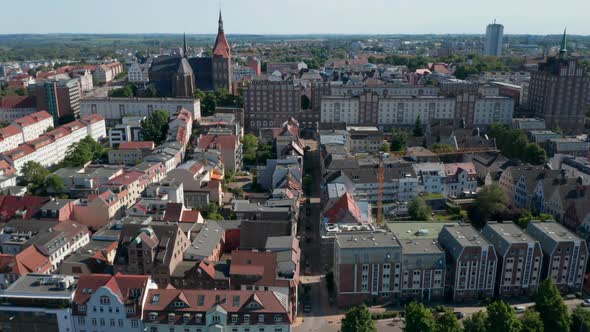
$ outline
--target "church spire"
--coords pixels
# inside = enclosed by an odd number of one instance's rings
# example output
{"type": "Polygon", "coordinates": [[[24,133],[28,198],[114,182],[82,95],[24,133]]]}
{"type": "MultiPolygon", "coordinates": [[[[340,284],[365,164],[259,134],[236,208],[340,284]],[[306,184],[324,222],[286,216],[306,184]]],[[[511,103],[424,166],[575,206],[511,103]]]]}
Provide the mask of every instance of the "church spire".
{"type": "Polygon", "coordinates": [[[218,28],[218,32],[223,32],[223,22],[221,8],[219,12],[218,28]]]}
{"type": "Polygon", "coordinates": [[[187,57],[188,55],[187,46],[186,37],[186,33],[184,33],[183,38],[183,57],[187,57]]]}
{"type": "Polygon", "coordinates": [[[564,30],[561,42],[559,53],[561,58],[564,58],[567,52],[567,28],[564,28],[564,30]]]}

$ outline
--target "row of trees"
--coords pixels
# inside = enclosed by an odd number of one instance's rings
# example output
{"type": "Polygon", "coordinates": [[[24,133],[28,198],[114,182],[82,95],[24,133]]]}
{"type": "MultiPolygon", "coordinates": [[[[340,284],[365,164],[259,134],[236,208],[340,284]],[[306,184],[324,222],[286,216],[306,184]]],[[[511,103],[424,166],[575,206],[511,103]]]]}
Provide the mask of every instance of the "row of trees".
{"type": "MultiPolygon", "coordinates": [[[[420,303],[412,302],[404,307],[405,321],[405,332],[557,332],[590,332],[590,312],[581,308],[576,309],[570,313],[559,292],[550,278],[542,282],[535,298],[535,306],[527,309],[522,316],[518,317],[514,309],[509,305],[501,300],[492,302],[486,307],[486,311],[479,311],[464,320],[462,324],[452,310],[447,308],[434,309],[428,308],[420,303]]],[[[342,332],[373,332],[377,330],[367,307],[363,305],[349,310],[342,321],[342,332]]]]}
{"type": "Polygon", "coordinates": [[[495,123],[491,127],[488,133],[490,137],[495,138],[497,146],[502,152],[505,155],[510,158],[517,158],[535,165],[539,165],[544,164],[547,160],[547,156],[545,150],[538,145],[537,143],[529,142],[525,132],[519,129],[513,129],[503,125],[495,123]]]}

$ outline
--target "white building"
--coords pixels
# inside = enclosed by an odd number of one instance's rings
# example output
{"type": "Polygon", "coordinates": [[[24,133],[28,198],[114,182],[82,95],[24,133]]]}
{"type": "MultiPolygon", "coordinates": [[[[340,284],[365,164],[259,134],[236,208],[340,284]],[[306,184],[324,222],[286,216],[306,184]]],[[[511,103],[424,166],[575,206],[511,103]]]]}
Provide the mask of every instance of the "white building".
{"type": "Polygon", "coordinates": [[[114,276],[105,274],[96,274],[92,275],[81,275],[76,289],[72,314],[74,331],[92,331],[111,332],[128,331],[143,332],[143,307],[146,302],[147,294],[150,289],[156,289],[157,285],[153,283],[150,276],[138,275],[126,275],[118,274],[114,276]]]}
{"type": "Polygon", "coordinates": [[[81,88],[82,92],[87,92],[92,91],[94,87],[93,82],[93,77],[90,71],[85,69],[76,74],[76,76],[80,81],[81,88]]]}
{"type": "Polygon", "coordinates": [[[474,124],[479,125],[490,125],[493,123],[499,123],[509,125],[512,123],[514,107],[514,100],[511,98],[489,96],[485,98],[479,98],[475,101],[474,124]]]}
{"type": "Polygon", "coordinates": [[[106,125],[110,127],[120,123],[122,118],[131,116],[136,117],[145,117],[157,110],[164,110],[168,111],[170,116],[184,108],[191,112],[194,122],[201,118],[201,108],[199,99],[185,98],[83,98],[81,104],[80,109],[80,113],[82,117],[94,114],[98,114],[105,118],[106,125]]]}
{"type": "Polygon", "coordinates": [[[53,117],[49,113],[45,111],[41,111],[32,114],[15,120],[13,124],[18,128],[20,128],[23,137],[23,141],[27,141],[32,140],[37,138],[46,132],[49,128],[54,126],[53,117]]]}
{"type": "Polygon", "coordinates": [[[106,129],[104,119],[97,115],[92,115],[59,127],[43,135],[36,139],[21,144],[16,148],[4,152],[1,157],[5,160],[20,173],[22,167],[29,161],[35,161],[46,167],[52,166],[62,161],[64,158],[68,148],[73,144],[78,142],[87,136],[89,136],[98,141],[106,137],[106,129]]]}
{"type": "Polygon", "coordinates": [[[136,62],[134,62],[129,65],[127,69],[128,71],[128,81],[132,83],[144,83],[149,82],[149,76],[145,74],[147,74],[147,72],[144,67],[140,64],[136,62]]]}
{"type": "Polygon", "coordinates": [[[3,305],[0,305],[0,316],[7,318],[0,321],[0,331],[48,331],[71,332],[75,331],[73,326],[71,305],[73,300],[76,287],[77,279],[72,276],[29,274],[21,277],[0,294],[0,299],[3,305]]]}
{"type": "Polygon", "coordinates": [[[415,172],[420,182],[420,191],[423,192],[443,194],[447,191],[445,189],[446,175],[444,165],[441,163],[417,163],[412,165],[415,172]]]}
{"type": "Polygon", "coordinates": [[[378,124],[383,125],[393,124],[398,125],[413,125],[419,116],[421,121],[424,125],[433,119],[453,119],[455,116],[455,101],[453,98],[437,97],[422,97],[418,98],[406,97],[394,98],[380,100],[378,114],[378,124]]]}
{"type": "Polygon", "coordinates": [[[474,164],[471,161],[466,163],[458,163],[444,164],[445,173],[447,177],[445,182],[446,184],[446,194],[451,197],[459,197],[463,194],[475,194],[477,187],[477,175],[474,164]]]}

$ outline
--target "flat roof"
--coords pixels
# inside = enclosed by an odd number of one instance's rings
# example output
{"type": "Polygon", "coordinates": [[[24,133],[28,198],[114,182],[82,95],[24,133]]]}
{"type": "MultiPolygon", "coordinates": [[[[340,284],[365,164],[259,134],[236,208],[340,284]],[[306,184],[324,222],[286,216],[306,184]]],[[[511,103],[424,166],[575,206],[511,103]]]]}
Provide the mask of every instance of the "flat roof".
{"type": "Polygon", "coordinates": [[[397,236],[400,241],[408,239],[437,239],[440,233],[445,226],[454,226],[459,225],[459,221],[455,222],[387,222],[386,225],[389,230],[397,236]]]}
{"type": "Polygon", "coordinates": [[[409,239],[401,240],[400,238],[400,243],[402,247],[404,254],[444,254],[444,252],[438,244],[438,241],[431,239],[422,238],[420,239],[409,239]]]}
{"type": "Polygon", "coordinates": [[[388,247],[400,247],[400,244],[395,235],[391,233],[379,232],[374,233],[358,234],[350,235],[352,234],[338,234],[335,236],[338,243],[341,248],[365,248],[388,247]]]}
{"type": "Polygon", "coordinates": [[[73,295],[78,281],[77,277],[64,275],[55,275],[29,274],[19,278],[0,294],[0,297],[13,298],[18,297],[25,298],[29,298],[33,297],[38,298],[54,298],[73,299],[73,295]]]}

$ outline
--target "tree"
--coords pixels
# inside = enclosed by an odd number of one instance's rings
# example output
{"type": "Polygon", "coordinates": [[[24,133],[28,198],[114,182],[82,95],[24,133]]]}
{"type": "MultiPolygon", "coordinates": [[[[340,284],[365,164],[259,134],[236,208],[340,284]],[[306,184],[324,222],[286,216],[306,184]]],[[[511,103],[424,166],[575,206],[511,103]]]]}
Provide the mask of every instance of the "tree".
{"type": "Polygon", "coordinates": [[[146,119],[141,122],[141,133],[143,140],[148,141],[154,141],[156,145],[159,145],[165,141],[167,136],[168,129],[169,115],[167,111],[163,110],[156,110],[146,117],[146,119]]]}
{"type": "Polygon", "coordinates": [[[392,151],[402,151],[405,149],[406,145],[406,140],[407,136],[405,132],[401,131],[397,132],[396,131],[392,131],[392,135],[391,148],[392,151]]]}
{"type": "Polygon", "coordinates": [[[572,311],[572,317],[571,332],[590,332],[590,311],[587,310],[581,307],[578,307],[572,311]]]}
{"type": "Polygon", "coordinates": [[[436,331],[436,323],[432,311],[424,306],[422,303],[411,302],[404,307],[405,315],[405,332],[432,332],[436,331]]]}
{"type": "Polygon", "coordinates": [[[345,316],[342,320],[341,329],[342,332],[373,332],[377,331],[375,324],[367,307],[363,303],[363,305],[351,308],[346,312],[345,316]]]}
{"type": "Polygon", "coordinates": [[[72,145],[67,149],[65,158],[62,162],[62,166],[69,167],[79,167],[84,165],[90,161],[95,160],[101,158],[105,150],[99,143],[89,136],[87,136],[79,142],[72,145]]]}
{"type": "Polygon", "coordinates": [[[22,176],[20,184],[28,187],[28,193],[35,194],[42,187],[46,177],[51,174],[49,170],[44,167],[39,163],[34,161],[29,161],[24,164],[21,170],[22,176]]]}
{"type": "Polygon", "coordinates": [[[114,89],[109,91],[108,94],[111,97],[133,97],[137,95],[137,87],[130,83],[126,83],[123,87],[114,89]]]}
{"type": "Polygon", "coordinates": [[[470,317],[466,318],[463,322],[464,332],[487,332],[487,315],[484,311],[479,311],[475,313],[470,317]]]}
{"type": "Polygon", "coordinates": [[[384,144],[382,146],[381,151],[382,151],[387,153],[391,151],[391,146],[388,142],[384,142],[384,144]]]}
{"type": "Polygon", "coordinates": [[[495,214],[505,210],[508,202],[507,197],[502,188],[498,184],[493,184],[488,186],[484,186],[482,190],[478,193],[474,206],[470,211],[470,219],[478,226],[483,227],[490,217],[495,214]]]}
{"type": "Polygon", "coordinates": [[[446,309],[443,314],[436,319],[436,332],[461,332],[462,330],[461,325],[454,313],[452,309],[446,309]]]}
{"type": "Polygon", "coordinates": [[[488,315],[486,323],[487,328],[487,332],[519,332],[521,328],[521,323],[517,317],[513,309],[506,303],[502,301],[495,301],[487,306],[487,315],[488,315]]]}
{"type": "Polygon", "coordinates": [[[547,160],[547,156],[546,151],[542,148],[536,143],[528,143],[524,150],[524,159],[530,163],[536,165],[540,165],[545,164],[547,160]]]}
{"type": "Polygon", "coordinates": [[[258,137],[252,134],[246,134],[242,139],[243,153],[242,157],[245,164],[255,164],[256,160],[259,143],[258,137]]]}
{"type": "Polygon", "coordinates": [[[551,279],[550,278],[542,281],[535,297],[535,308],[539,313],[543,321],[545,329],[548,332],[558,331],[569,332],[572,320],[572,319],[568,312],[568,309],[561,296],[559,291],[551,279]]]}
{"type": "Polygon", "coordinates": [[[454,151],[453,146],[449,144],[439,143],[435,143],[437,144],[433,144],[430,148],[431,151],[440,152],[450,152],[454,151]]]}
{"type": "Polygon", "coordinates": [[[526,310],[521,319],[521,326],[522,324],[521,332],[544,332],[544,325],[539,313],[534,310],[530,308],[526,310]]]}
{"type": "Polygon", "coordinates": [[[411,202],[408,208],[408,212],[414,221],[415,220],[426,221],[430,219],[432,214],[432,210],[429,205],[427,205],[423,198],[419,197],[415,197],[411,202]]]}
{"type": "Polygon", "coordinates": [[[48,193],[50,191],[58,195],[66,193],[66,187],[64,181],[58,176],[53,174],[46,177],[43,184],[43,189],[44,193],[48,193]]]}
{"type": "Polygon", "coordinates": [[[416,137],[420,137],[424,135],[422,125],[421,119],[420,115],[418,115],[415,122],[413,130],[413,136],[416,137]]]}

